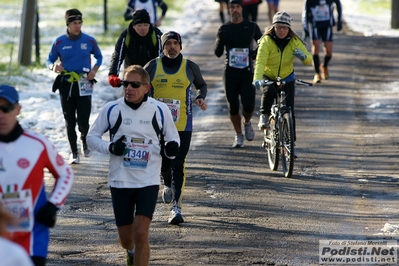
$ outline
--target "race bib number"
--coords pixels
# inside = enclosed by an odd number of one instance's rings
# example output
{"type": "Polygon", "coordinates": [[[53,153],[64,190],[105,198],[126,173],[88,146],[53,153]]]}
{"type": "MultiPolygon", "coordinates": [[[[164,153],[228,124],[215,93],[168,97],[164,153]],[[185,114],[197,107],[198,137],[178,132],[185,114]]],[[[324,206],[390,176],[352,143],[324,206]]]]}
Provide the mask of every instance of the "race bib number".
{"type": "Polygon", "coordinates": [[[79,86],[79,90],[80,96],[87,96],[92,95],[93,91],[93,83],[91,83],[87,77],[82,77],[80,81],[78,82],[79,86]]]}
{"type": "Polygon", "coordinates": [[[328,5],[324,4],[326,5],[319,5],[315,7],[314,18],[316,22],[323,21],[328,21],[330,18],[329,8],[328,5]]]}
{"type": "Polygon", "coordinates": [[[179,121],[180,117],[180,100],[165,98],[158,98],[157,100],[166,104],[168,107],[172,115],[173,120],[176,124],[179,121]]]}
{"type": "Polygon", "coordinates": [[[123,162],[123,166],[132,169],[146,169],[150,158],[150,148],[152,144],[152,140],[147,140],[139,138],[127,138],[126,149],[124,155],[123,162]]]}
{"type": "Polygon", "coordinates": [[[11,232],[28,232],[32,231],[34,222],[34,217],[32,199],[32,193],[30,189],[26,189],[21,191],[9,193],[0,193],[0,199],[4,206],[6,211],[15,218],[16,223],[7,227],[7,230],[11,232]]]}
{"type": "Polygon", "coordinates": [[[230,50],[229,55],[229,66],[232,67],[241,69],[249,66],[249,49],[247,48],[234,48],[230,50]]]}

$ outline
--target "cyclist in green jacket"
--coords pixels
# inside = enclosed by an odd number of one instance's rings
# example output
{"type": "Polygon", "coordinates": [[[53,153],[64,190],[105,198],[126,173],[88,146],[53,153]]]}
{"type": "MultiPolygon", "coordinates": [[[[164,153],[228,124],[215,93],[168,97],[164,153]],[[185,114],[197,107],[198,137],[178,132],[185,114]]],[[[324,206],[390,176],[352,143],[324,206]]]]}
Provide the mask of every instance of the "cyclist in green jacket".
{"type": "Polygon", "coordinates": [[[295,57],[299,58],[304,65],[312,65],[313,56],[307,50],[305,44],[301,39],[291,28],[291,17],[286,11],[279,11],[273,16],[273,25],[266,29],[266,33],[259,41],[254,74],[254,85],[258,90],[262,89],[262,94],[260,108],[261,115],[259,121],[258,128],[262,130],[269,127],[268,117],[269,117],[272,105],[277,93],[275,84],[261,88],[261,80],[265,78],[269,80],[274,80],[278,77],[282,78],[286,83],[285,87],[287,96],[286,101],[287,106],[291,106],[293,120],[294,132],[294,142],[296,138],[295,129],[294,96],[295,96],[295,76],[293,64],[295,57]]]}

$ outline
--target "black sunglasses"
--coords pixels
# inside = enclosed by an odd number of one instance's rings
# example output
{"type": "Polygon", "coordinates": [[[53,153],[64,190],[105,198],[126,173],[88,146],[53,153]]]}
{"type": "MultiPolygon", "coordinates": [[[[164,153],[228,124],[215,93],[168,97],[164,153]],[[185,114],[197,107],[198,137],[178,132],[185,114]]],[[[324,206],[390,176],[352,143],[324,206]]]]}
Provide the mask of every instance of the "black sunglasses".
{"type": "Polygon", "coordinates": [[[8,105],[0,106],[0,110],[4,113],[8,113],[12,111],[12,109],[13,111],[16,105],[14,104],[15,105],[11,104],[10,104],[8,105]]]}
{"type": "Polygon", "coordinates": [[[126,80],[122,81],[123,86],[127,88],[129,85],[130,84],[132,88],[138,88],[142,85],[146,85],[148,83],[145,83],[137,81],[124,81],[126,80]]]}

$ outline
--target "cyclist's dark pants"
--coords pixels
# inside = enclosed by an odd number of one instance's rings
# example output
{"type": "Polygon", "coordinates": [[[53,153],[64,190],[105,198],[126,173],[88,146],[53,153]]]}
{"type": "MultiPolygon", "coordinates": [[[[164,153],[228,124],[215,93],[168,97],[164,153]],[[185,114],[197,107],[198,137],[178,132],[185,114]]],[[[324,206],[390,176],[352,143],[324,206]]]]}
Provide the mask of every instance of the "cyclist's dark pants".
{"type": "MultiPolygon", "coordinates": [[[[273,104],[277,95],[277,89],[275,84],[272,84],[272,85],[264,87],[262,90],[262,94],[260,108],[260,113],[265,115],[268,116],[270,115],[271,107],[273,104]]],[[[295,79],[294,81],[288,82],[285,84],[286,100],[286,105],[290,107],[291,107],[293,121],[294,135],[294,141],[296,141],[296,130],[295,113],[294,108],[295,86],[295,79]]]]}
{"type": "Polygon", "coordinates": [[[172,202],[175,206],[181,207],[182,203],[182,198],[184,190],[186,179],[185,163],[187,154],[188,153],[191,141],[192,133],[191,131],[179,131],[180,141],[180,145],[179,149],[178,154],[175,159],[171,160],[165,157],[162,152],[162,166],[161,170],[164,181],[165,186],[171,186],[174,193],[174,198],[172,202]]]}
{"type": "Polygon", "coordinates": [[[81,138],[82,142],[86,143],[86,137],[89,130],[89,121],[91,110],[91,96],[79,96],[79,90],[77,82],[71,83],[64,81],[59,91],[60,95],[61,104],[66,125],[68,140],[71,148],[71,152],[75,153],[78,151],[77,144],[77,135],[75,129],[77,122],[78,128],[81,134],[81,138]]]}

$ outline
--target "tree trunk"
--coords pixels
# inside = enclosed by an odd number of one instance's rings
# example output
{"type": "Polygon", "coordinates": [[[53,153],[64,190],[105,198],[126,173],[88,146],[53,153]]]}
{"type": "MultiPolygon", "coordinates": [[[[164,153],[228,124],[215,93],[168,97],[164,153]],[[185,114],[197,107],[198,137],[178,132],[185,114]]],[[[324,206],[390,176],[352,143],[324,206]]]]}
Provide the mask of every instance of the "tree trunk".
{"type": "Polygon", "coordinates": [[[18,62],[22,65],[27,66],[31,64],[32,49],[33,43],[33,39],[35,35],[36,21],[37,8],[37,4],[36,0],[24,0],[23,9],[21,20],[21,25],[20,42],[18,62]]]}
{"type": "Polygon", "coordinates": [[[399,0],[392,0],[391,13],[391,27],[392,29],[396,29],[399,28],[399,0]]]}

